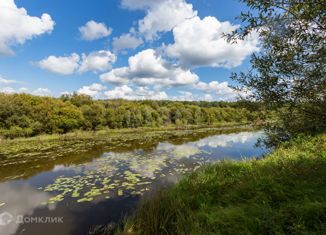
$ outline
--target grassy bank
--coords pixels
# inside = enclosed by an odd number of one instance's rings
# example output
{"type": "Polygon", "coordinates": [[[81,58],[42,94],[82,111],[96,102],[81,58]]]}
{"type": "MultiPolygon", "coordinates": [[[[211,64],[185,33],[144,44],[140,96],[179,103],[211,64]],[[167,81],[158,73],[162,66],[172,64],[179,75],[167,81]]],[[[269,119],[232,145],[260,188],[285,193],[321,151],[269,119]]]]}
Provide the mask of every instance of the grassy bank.
{"type": "Polygon", "coordinates": [[[25,178],[45,170],[50,170],[56,165],[77,164],[89,161],[94,158],[98,157],[105,151],[123,152],[135,149],[140,149],[149,150],[155,148],[160,141],[168,141],[176,144],[199,139],[213,134],[228,133],[253,130],[253,126],[241,126],[234,124],[206,127],[208,126],[186,126],[177,128],[173,127],[157,128],[142,128],[132,129],[110,130],[109,129],[95,132],[75,132],[63,135],[45,135],[29,138],[23,138],[11,140],[2,140],[0,143],[0,181],[10,179],[25,178]]]}
{"type": "Polygon", "coordinates": [[[326,234],[326,134],[315,137],[299,138],[289,143],[284,144],[264,159],[239,162],[225,161],[202,169],[186,177],[173,188],[159,192],[154,197],[144,201],[134,216],[127,220],[122,231],[117,234],[251,234],[326,234]]]}

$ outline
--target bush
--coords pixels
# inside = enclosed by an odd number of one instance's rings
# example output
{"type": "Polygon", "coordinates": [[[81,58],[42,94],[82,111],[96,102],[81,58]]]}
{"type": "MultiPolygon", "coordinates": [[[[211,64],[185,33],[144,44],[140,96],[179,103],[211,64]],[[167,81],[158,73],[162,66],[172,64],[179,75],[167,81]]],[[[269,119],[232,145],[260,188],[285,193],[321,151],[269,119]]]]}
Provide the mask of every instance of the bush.
{"type": "Polygon", "coordinates": [[[13,126],[8,130],[2,130],[0,133],[2,135],[6,138],[10,138],[11,139],[19,137],[29,137],[33,135],[33,129],[29,128],[22,128],[17,126],[13,126]]]}

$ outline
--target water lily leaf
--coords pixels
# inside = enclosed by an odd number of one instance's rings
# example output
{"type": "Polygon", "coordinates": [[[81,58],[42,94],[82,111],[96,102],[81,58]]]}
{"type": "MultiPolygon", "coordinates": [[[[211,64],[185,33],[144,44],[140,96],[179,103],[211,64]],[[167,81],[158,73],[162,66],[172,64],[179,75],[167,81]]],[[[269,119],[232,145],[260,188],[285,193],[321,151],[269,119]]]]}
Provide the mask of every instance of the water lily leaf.
{"type": "Polygon", "coordinates": [[[87,202],[93,201],[93,198],[84,198],[77,200],[78,203],[87,202]]]}

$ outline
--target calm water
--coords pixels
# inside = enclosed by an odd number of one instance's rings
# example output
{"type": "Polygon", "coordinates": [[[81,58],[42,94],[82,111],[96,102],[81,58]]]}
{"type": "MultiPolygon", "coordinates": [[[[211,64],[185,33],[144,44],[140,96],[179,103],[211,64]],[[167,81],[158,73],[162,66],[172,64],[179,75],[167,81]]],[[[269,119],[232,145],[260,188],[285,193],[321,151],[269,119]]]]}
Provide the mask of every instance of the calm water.
{"type": "Polygon", "coordinates": [[[162,142],[157,145],[155,149],[149,150],[136,149],[132,151],[107,152],[103,153],[98,157],[90,158],[89,162],[79,163],[70,162],[63,165],[55,165],[53,169],[41,172],[34,171],[29,178],[5,181],[0,184],[0,229],[0,235],[19,234],[37,235],[42,234],[60,234],[64,235],[73,234],[87,234],[90,229],[96,225],[117,222],[133,210],[142,196],[152,192],[156,189],[177,182],[183,175],[193,171],[202,165],[211,163],[225,158],[237,160],[246,158],[259,157],[264,153],[263,149],[255,147],[255,143],[262,134],[261,132],[240,132],[242,133],[216,135],[193,141],[177,144],[162,142]],[[23,218],[24,223],[17,223],[17,218],[23,218]],[[51,217],[51,222],[45,224],[47,217],[51,217]]]}

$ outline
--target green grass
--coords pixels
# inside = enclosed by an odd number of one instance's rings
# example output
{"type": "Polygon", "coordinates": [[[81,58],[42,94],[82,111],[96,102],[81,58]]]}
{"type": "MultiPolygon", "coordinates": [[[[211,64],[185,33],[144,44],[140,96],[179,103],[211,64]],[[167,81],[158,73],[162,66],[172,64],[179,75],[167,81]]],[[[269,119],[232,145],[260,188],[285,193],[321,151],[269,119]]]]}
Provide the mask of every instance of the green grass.
{"type": "Polygon", "coordinates": [[[205,167],[186,177],[172,188],[160,191],[150,198],[144,200],[134,215],[125,221],[124,226],[117,234],[231,234],[319,234],[326,234],[326,134],[313,137],[302,137],[284,144],[264,159],[238,162],[230,161],[223,161],[214,165],[205,167]]]}

